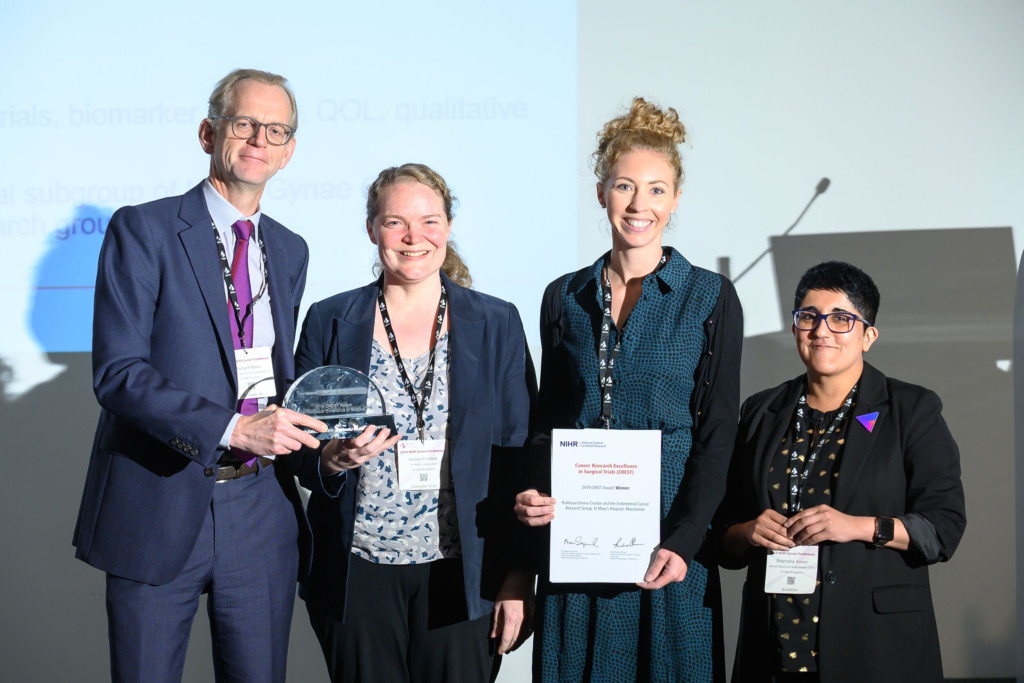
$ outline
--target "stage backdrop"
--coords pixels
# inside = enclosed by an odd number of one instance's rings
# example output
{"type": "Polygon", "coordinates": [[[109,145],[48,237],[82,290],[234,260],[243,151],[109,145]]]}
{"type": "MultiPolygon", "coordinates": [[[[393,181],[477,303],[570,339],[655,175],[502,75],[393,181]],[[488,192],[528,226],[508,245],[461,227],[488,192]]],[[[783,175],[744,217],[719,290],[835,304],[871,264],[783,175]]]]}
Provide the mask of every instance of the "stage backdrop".
{"type": "MultiPolygon", "coordinates": [[[[1024,131],[1018,122],[1024,106],[1024,5],[1010,0],[815,3],[703,2],[517,2],[266,3],[226,6],[189,0],[153,7],[124,2],[88,5],[46,0],[6,7],[0,27],[0,129],[6,148],[0,170],[0,499],[5,517],[0,530],[4,670],[13,681],[108,679],[102,574],[74,560],[70,542],[98,408],[92,395],[89,362],[92,286],[99,243],[113,209],[189,189],[204,177],[208,163],[195,135],[215,81],[235,67],[257,67],[287,75],[297,94],[300,118],[295,158],[267,187],[263,211],[304,235],[312,248],[305,304],[369,281],[374,252],[364,230],[365,185],[385,166],[419,160],[442,172],[460,199],[453,232],[481,290],[516,302],[536,352],[538,299],[547,281],[593,260],[609,247],[609,228],[596,201],[589,161],[598,128],[639,94],[676,107],[691,133],[684,150],[687,176],[676,222],[665,238],[697,265],[740,274],[768,247],[773,250],[737,281],[747,322],[742,391],[747,394],[800,372],[785,320],[794,279],[816,258],[847,258],[862,265],[883,284],[877,364],[888,374],[936,388],[947,402],[946,417],[961,443],[969,523],[959,554],[932,574],[946,674],[951,677],[1015,677],[1016,575],[1011,399],[1011,293],[1024,222],[1024,131]],[[826,175],[832,182],[789,237],[780,239],[826,175]]],[[[301,607],[297,608],[288,670],[293,681],[327,680],[318,649],[301,607]]],[[[207,628],[200,612],[184,678],[212,681],[207,628]]],[[[740,575],[726,573],[726,640],[733,642],[740,575]]],[[[501,681],[527,679],[529,647],[505,661],[501,681]]]]}

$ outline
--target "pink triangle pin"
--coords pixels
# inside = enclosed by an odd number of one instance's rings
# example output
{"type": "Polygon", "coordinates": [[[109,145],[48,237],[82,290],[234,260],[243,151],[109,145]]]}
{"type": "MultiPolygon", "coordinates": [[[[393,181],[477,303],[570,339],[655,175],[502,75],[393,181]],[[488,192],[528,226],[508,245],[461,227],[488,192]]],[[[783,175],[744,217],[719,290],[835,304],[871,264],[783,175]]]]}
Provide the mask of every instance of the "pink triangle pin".
{"type": "Polygon", "coordinates": [[[872,413],[857,416],[857,420],[870,432],[872,432],[879,414],[877,411],[872,413]]]}

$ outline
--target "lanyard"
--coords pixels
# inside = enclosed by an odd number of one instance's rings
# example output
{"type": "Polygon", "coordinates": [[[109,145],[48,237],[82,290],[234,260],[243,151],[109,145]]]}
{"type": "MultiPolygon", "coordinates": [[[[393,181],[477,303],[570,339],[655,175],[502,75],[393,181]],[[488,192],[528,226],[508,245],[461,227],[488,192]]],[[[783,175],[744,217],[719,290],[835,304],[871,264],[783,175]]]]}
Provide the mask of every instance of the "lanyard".
{"type": "Polygon", "coordinates": [[[807,454],[803,470],[799,471],[799,454],[796,444],[803,437],[802,425],[805,412],[807,408],[806,392],[800,397],[794,422],[794,436],[790,451],[789,470],[788,512],[791,516],[801,510],[801,497],[808,476],[824,445],[832,434],[840,425],[853,404],[858,387],[856,383],[847,396],[839,410],[827,429],[819,437],[807,454]]]}
{"type": "MultiPolygon", "coordinates": [[[[611,286],[606,265],[603,275],[603,286],[602,299],[603,313],[600,338],[598,349],[599,381],[601,392],[601,413],[600,418],[605,428],[610,429],[612,410],[612,399],[614,383],[614,364],[620,353],[625,324],[623,328],[623,333],[618,335],[614,346],[610,348],[611,329],[614,325],[611,310],[612,297],[611,286]]],[[[667,252],[663,250],[662,256],[653,273],[659,272],[666,264],[668,260],[667,252]]]]}
{"type": "Polygon", "coordinates": [[[246,342],[244,330],[244,325],[248,317],[252,315],[254,304],[266,293],[267,283],[267,254],[261,231],[256,239],[261,250],[262,262],[262,273],[260,289],[247,305],[244,314],[239,304],[232,277],[231,268],[224,245],[216,225],[211,221],[213,228],[224,280],[226,287],[230,304],[237,323],[238,333],[241,348],[246,348],[246,342]]]}
{"type": "Polygon", "coordinates": [[[388,312],[382,285],[378,283],[378,304],[386,334],[404,386],[414,405],[417,415],[417,426],[421,443],[425,438],[425,410],[432,391],[435,357],[437,343],[440,337],[448,301],[446,289],[442,281],[440,298],[435,323],[433,338],[427,365],[426,373],[419,396],[406,370],[400,355],[396,337],[393,330],[388,312]]]}

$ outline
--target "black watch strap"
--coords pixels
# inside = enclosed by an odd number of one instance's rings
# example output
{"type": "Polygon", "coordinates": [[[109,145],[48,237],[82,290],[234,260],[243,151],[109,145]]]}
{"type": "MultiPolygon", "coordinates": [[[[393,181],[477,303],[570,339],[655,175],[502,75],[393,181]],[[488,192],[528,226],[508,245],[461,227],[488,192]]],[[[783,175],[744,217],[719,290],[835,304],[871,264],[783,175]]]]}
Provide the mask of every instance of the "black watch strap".
{"type": "Polygon", "coordinates": [[[894,519],[886,517],[875,517],[875,530],[873,538],[873,544],[877,546],[883,546],[894,539],[894,519]]]}

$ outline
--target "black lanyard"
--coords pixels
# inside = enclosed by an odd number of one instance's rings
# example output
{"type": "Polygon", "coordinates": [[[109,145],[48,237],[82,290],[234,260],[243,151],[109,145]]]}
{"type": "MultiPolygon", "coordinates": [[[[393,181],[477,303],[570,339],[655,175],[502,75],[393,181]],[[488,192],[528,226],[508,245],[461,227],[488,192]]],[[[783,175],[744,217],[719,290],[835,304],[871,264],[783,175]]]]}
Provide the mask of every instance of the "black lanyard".
{"type": "Polygon", "coordinates": [[[405,368],[400,355],[396,337],[393,330],[388,312],[382,285],[378,283],[378,304],[386,334],[388,339],[406,391],[413,402],[417,415],[417,426],[421,442],[425,437],[425,409],[432,392],[436,347],[441,334],[447,306],[447,291],[442,281],[437,314],[435,320],[433,339],[429,355],[425,377],[420,392],[421,396],[417,395],[414,385],[405,368]]]}
{"type": "MultiPolygon", "coordinates": [[[[625,324],[622,332],[617,337],[614,345],[611,349],[611,329],[614,325],[611,311],[612,297],[611,285],[606,266],[603,273],[603,290],[602,297],[603,313],[600,339],[598,349],[599,377],[599,384],[601,391],[601,413],[600,418],[605,429],[611,426],[614,365],[621,351],[622,338],[624,334],[625,324]]],[[[668,262],[668,254],[664,249],[661,258],[653,273],[659,272],[668,262]]]]}
{"type": "Polygon", "coordinates": [[[231,264],[228,260],[225,248],[216,224],[211,221],[213,227],[224,279],[230,304],[237,323],[238,335],[241,348],[246,348],[246,341],[244,331],[244,325],[248,317],[252,315],[254,304],[266,293],[267,283],[267,252],[260,232],[257,238],[262,257],[262,273],[260,289],[251,300],[243,313],[238,301],[231,271],[231,264]]]}
{"type": "Polygon", "coordinates": [[[796,416],[793,427],[794,431],[793,442],[790,448],[789,470],[788,511],[789,516],[795,514],[801,510],[801,497],[808,476],[824,445],[832,434],[842,423],[847,413],[853,405],[858,386],[856,383],[847,396],[839,410],[827,429],[819,437],[807,453],[802,471],[799,470],[799,452],[796,446],[798,441],[804,436],[802,424],[805,412],[808,408],[806,401],[806,391],[800,398],[797,405],[796,416]]]}

